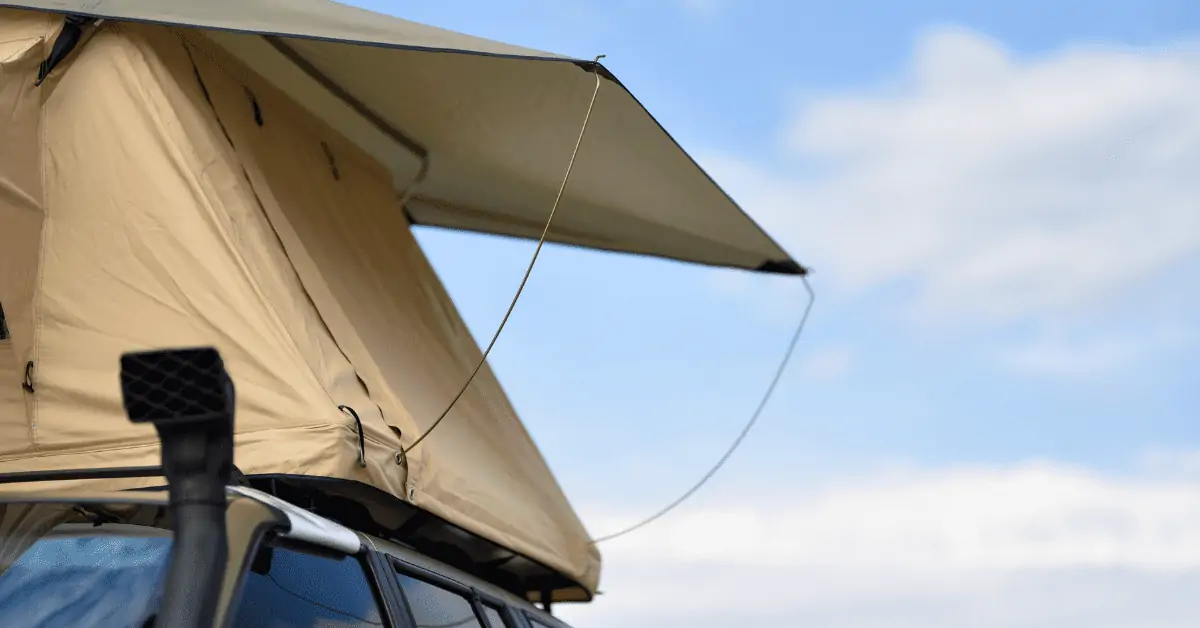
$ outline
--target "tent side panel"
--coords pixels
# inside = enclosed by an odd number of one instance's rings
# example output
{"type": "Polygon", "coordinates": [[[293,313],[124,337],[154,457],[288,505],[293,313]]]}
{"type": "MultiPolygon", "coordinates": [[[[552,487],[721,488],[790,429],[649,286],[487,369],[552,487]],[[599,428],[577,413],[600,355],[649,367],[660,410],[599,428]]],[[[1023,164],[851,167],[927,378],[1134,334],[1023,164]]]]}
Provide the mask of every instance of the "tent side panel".
{"type": "MultiPolygon", "coordinates": [[[[430,426],[455,395],[482,354],[418,244],[397,202],[389,172],[380,164],[284,94],[198,34],[190,38],[201,77],[263,205],[313,301],[390,424],[401,432],[405,445],[430,426]]],[[[409,490],[397,494],[440,516],[594,586],[600,562],[588,536],[490,369],[484,368],[443,425],[409,457],[409,490]]]]}
{"type": "Polygon", "coordinates": [[[337,362],[307,336],[323,333],[302,316],[304,295],[283,280],[291,269],[277,266],[283,256],[260,212],[195,79],[183,46],[156,47],[117,24],[108,24],[82,44],[69,63],[55,72],[56,82],[45,98],[43,138],[46,217],[36,324],[40,330],[35,350],[37,458],[11,460],[5,470],[62,466],[50,462],[138,464],[153,463],[157,447],[153,428],[129,424],[121,408],[117,374],[119,355],[129,350],[213,344],[221,351],[238,388],[238,443],[259,443],[270,434],[272,448],[259,445],[256,453],[239,446],[234,462],[248,472],[313,467],[355,480],[355,440],[349,418],[337,409],[324,383],[345,377],[322,369],[337,362]],[[312,433],[332,440],[314,447],[324,452],[321,462],[306,453],[312,433]]]}
{"type": "MultiPolygon", "coordinates": [[[[4,86],[17,85],[15,115],[35,115],[34,128],[5,124],[0,133],[33,146],[32,158],[14,167],[0,156],[1,246],[0,297],[14,302],[14,340],[9,351],[18,366],[33,360],[34,394],[0,396],[12,410],[0,415],[0,471],[150,464],[159,456],[153,429],[128,423],[121,409],[117,373],[120,353],[136,349],[213,344],[221,351],[238,388],[236,464],[248,473],[291,473],[353,479],[374,485],[595,588],[599,555],[490,370],[485,368],[444,425],[402,466],[395,452],[430,424],[461,385],[481,353],[408,228],[384,168],[259,78],[233,63],[221,66],[217,48],[186,47],[182,32],[163,27],[108,23],[84,42],[41,88],[0,78],[0,97],[13,98],[4,86]],[[363,419],[367,442],[367,469],[358,468],[354,422],[337,407],[351,405],[363,419]],[[16,225],[29,240],[9,236],[9,225],[16,225]]],[[[44,34],[28,39],[44,50],[25,53],[28,64],[41,60],[48,45],[44,34]]],[[[12,380],[14,360],[0,351],[2,381],[12,380]]],[[[153,481],[112,481],[120,488],[153,481]]]]}
{"type": "Polygon", "coordinates": [[[31,426],[31,405],[22,386],[25,368],[33,350],[35,332],[33,308],[44,214],[40,167],[41,92],[34,86],[40,62],[46,55],[56,27],[52,15],[0,9],[0,173],[0,308],[3,312],[5,329],[0,331],[0,456],[29,451],[35,448],[31,426]]]}

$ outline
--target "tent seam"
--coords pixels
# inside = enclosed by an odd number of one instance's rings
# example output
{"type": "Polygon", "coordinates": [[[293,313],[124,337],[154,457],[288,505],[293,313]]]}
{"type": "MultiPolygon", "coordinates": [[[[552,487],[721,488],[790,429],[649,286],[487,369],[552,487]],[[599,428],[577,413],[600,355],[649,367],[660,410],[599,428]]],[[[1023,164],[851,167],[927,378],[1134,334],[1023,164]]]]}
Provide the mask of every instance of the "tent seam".
{"type": "MultiPolygon", "coordinates": [[[[49,230],[50,216],[47,194],[48,187],[46,179],[46,99],[41,100],[38,111],[38,177],[40,188],[40,207],[43,216],[39,238],[39,246],[37,267],[30,307],[33,329],[30,347],[25,363],[28,375],[28,364],[34,364],[34,378],[37,371],[37,359],[40,353],[40,346],[42,325],[41,314],[41,303],[43,295],[43,281],[47,247],[46,242],[49,230]]],[[[42,452],[38,439],[37,427],[39,411],[39,399],[35,392],[26,392],[30,405],[29,410],[28,429],[33,450],[40,456],[42,452]]],[[[44,33],[42,40],[43,49],[49,39],[51,28],[44,33]]]]}

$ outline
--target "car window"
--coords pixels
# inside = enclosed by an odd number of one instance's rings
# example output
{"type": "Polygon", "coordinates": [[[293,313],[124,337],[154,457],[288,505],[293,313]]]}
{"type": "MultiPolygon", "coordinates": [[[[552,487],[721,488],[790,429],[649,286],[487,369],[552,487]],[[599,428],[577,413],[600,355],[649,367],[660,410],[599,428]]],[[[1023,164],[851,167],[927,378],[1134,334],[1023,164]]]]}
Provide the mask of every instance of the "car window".
{"type": "Polygon", "coordinates": [[[150,528],[145,535],[109,534],[99,527],[96,531],[63,531],[73,526],[61,526],[50,534],[26,544],[22,538],[6,537],[0,540],[3,549],[22,552],[15,560],[5,557],[5,568],[0,575],[0,626],[19,626],[33,628],[75,627],[82,628],[138,628],[152,624],[162,596],[162,582],[173,542],[168,532],[150,528]]]}
{"type": "Polygon", "coordinates": [[[473,607],[467,598],[457,593],[403,573],[398,573],[397,576],[417,628],[485,628],[476,615],[473,607]]]}
{"type": "Polygon", "coordinates": [[[232,624],[235,628],[324,628],[328,627],[349,628],[384,626],[383,615],[374,590],[361,562],[355,557],[318,554],[282,546],[264,548],[246,576],[235,620],[232,624]]]}

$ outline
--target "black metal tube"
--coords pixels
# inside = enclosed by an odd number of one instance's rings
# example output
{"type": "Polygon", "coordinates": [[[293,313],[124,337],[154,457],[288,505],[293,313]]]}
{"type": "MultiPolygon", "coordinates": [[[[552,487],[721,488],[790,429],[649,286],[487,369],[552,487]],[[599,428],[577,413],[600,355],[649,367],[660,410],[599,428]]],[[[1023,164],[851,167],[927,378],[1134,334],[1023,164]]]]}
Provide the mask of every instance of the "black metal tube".
{"type": "Polygon", "coordinates": [[[108,479],[158,477],[163,477],[163,471],[161,466],[143,466],[141,467],[122,467],[79,469],[70,469],[18,472],[0,474],[0,484],[93,479],[108,479]]]}
{"type": "Polygon", "coordinates": [[[164,586],[164,593],[156,625],[173,628],[208,628],[213,620],[220,593],[228,553],[224,506],[200,503],[172,503],[171,511],[174,522],[175,538],[164,586]]]}
{"type": "Polygon", "coordinates": [[[169,484],[169,500],[174,540],[160,612],[159,625],[172,628],[210,628],[219,597],[228,555],[226,521],[227,498],[225,491],[230,472],[229,463],[224,451],[231,444],[226,431],[214,426],[181,425],[173,426],[157,424],[163,449],[164,468],[169,484]]]}

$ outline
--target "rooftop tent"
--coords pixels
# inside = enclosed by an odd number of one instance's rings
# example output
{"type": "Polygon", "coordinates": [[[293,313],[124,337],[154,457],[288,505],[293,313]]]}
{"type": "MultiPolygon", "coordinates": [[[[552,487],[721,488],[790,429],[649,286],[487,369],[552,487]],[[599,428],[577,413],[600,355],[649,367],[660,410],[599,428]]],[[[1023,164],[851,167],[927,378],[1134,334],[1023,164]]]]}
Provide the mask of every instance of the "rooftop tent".
{"type": "MultiPolygon", "coordinates": [[[[235,462],[247,475],[290,481],[303,477],[353,481],[355,505],[395,501],[437,521],[422,538],[468,550],[560,600],[590,599],[598,584],[601,557],[490,370],[485,367],[438,431],[407,456],[396,455],[436,419],[480,358],[479,349],[409,230],[416,223],[518,236],[537,236],[554,197],[599,71],[605,78],[551,241],[781,273],[803,272],[717,188],[616,81],[599,66],[469,37],[315,0],[268,5],[264,0],[189,2],[144,1],[32,2],[0,10],[0,299],[9,333],[0,343],[0,471],[156,464],[159,450],[153,429],[124,421],[117,382],[118,356],[133,349],[217,345],[239,390],[235,462]],[[74,40],[70,53],[40,82],[57,45],[74,40]],[[65,20],[63,13],[106,18],[99,24],[65,20]]],[[[415,514],[392,527],[415,530],[425,520],[415,514]]],[[[145,480],[113,480],[113,487],[145,485],[145,480]]]]}
{"type": "MultiPolygon", "coordinates": [[[[220,350],[237,387],[236,463],[246,475],[350,481],[377,492],[342,500],[345,509],[380,503],[377,493],[436,518],[428,533],[468,535],[460,542],[423,533],[415,537],[464,549],[480,561],[504,559],[506,575],[551,582],[559,599],[589,598],[598,583],[600,556],[492,373],[485,368],[440,429],[407,456],[398,455],[438,416],[478,361],[481,353],[397,209],[390,175],[377,161],[194,29],[111,21],[89,34],[40,87],[34,83],[65,22],[60,15],[0,9],[0,146],[0,299],[11,334],[0,349],[0,472],[157,464],[159,449],[153,429],[124,420],[117,377],[120,354],[131,350],[212,344],[220,350]]],[[[396,531],[424,520],[396,516],[385,528],[396,531]]],[[[152,480],[108,480],[112,488],[153,485],[152,480]]]]}

